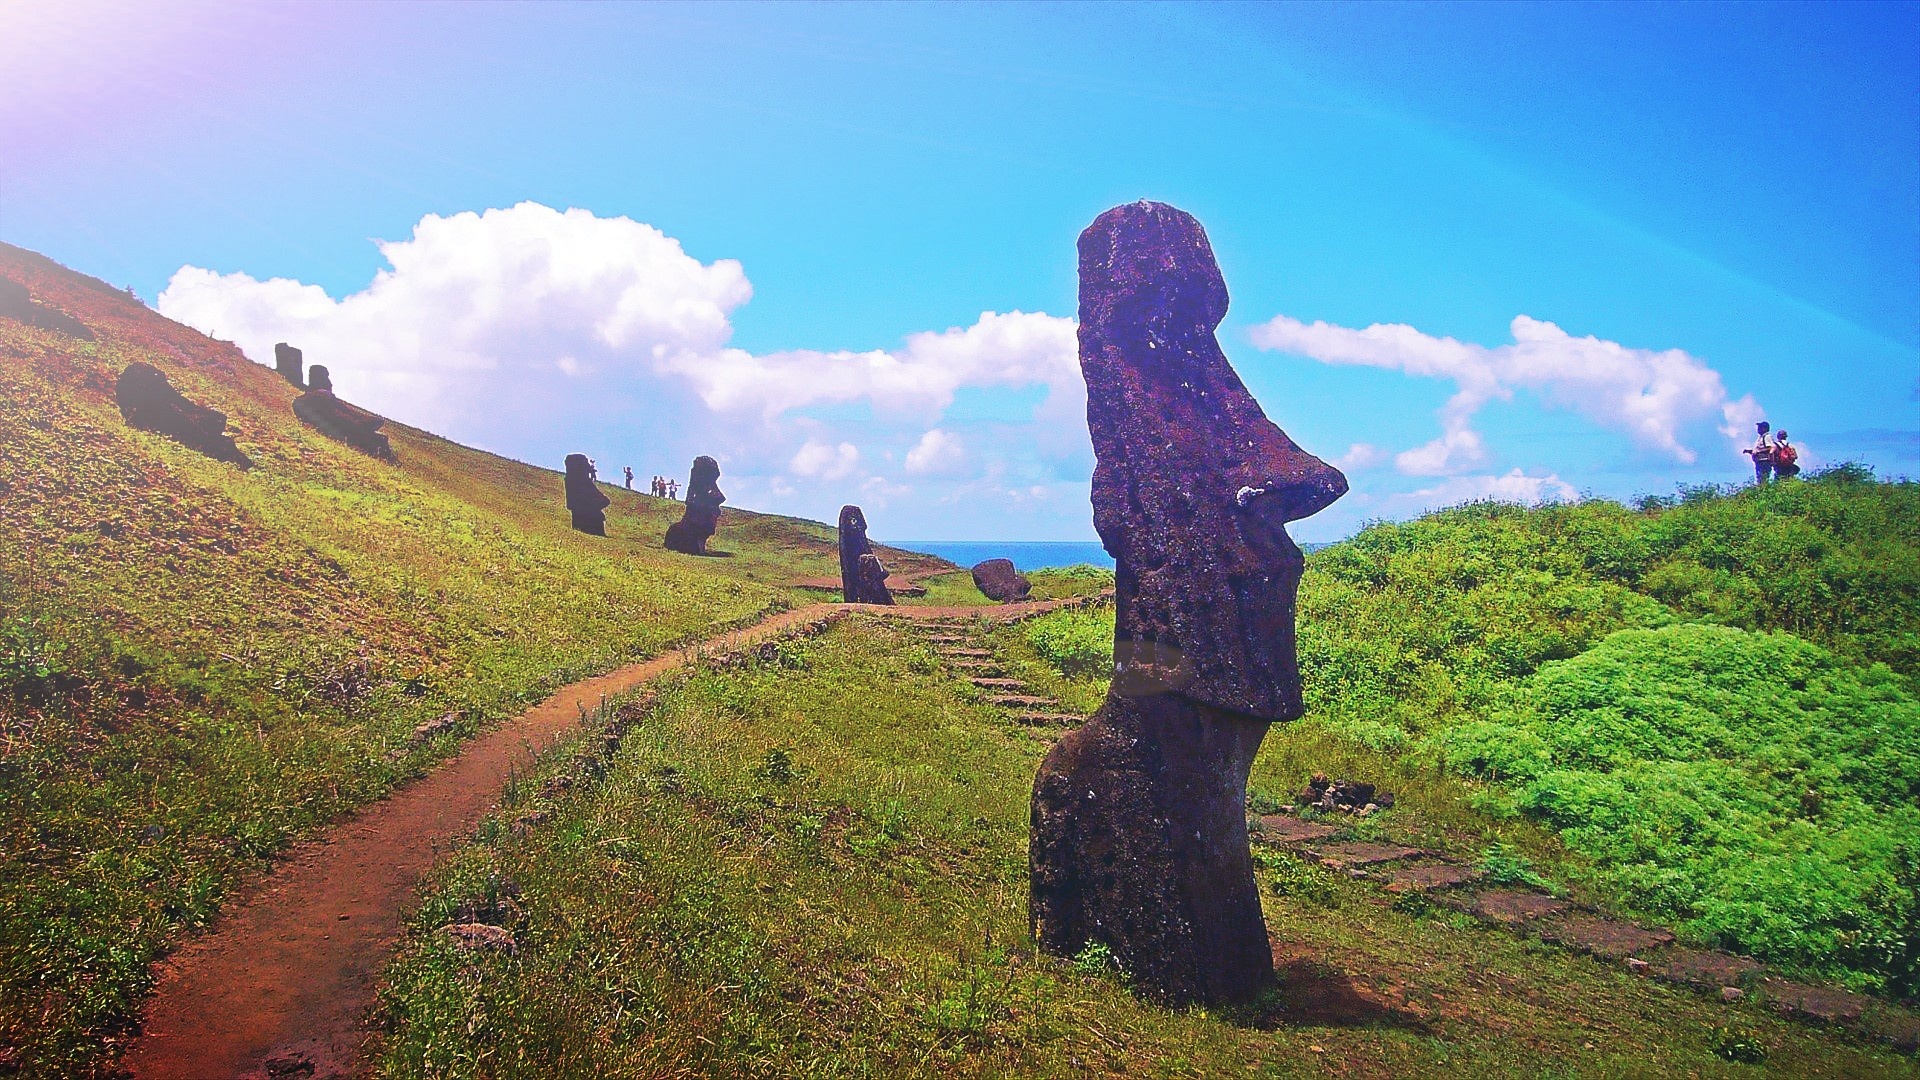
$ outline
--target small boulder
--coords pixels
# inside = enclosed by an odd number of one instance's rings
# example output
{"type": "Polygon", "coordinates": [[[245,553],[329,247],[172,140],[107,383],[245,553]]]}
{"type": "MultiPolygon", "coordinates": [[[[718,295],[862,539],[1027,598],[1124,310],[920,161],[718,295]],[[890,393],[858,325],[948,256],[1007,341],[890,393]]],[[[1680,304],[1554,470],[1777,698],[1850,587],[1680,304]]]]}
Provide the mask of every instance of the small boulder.
{"type": "Polygon", "coordinates": [[[972,567],[971,574],[976,587],[989,598],[999,603],[1011,603],[1027,600],[1031,593],[1031,582],[1023,575],[1019,573],[1010,559],[996,558],[983,561],[972,567]]]}
{"type": "Polygon", "coordinates": [[[234,464],[245,471],[253,466],[250,459],[225,432],[227,418],[222,412],[192,403],[172,387],[163,373],[149,364],[135,362],[127,367],[118,378],[115,391],[116,401],[125,420],[130,426],[163,435],[207,456],[234,464]]]}
{"type": "Polygon", "coordinates": [[[480,922],[465,922],[446,925],[441,931],[463,950],[496,952],[512,955],[517,954],[517,943],[512,932],[502,927],[480,922]]]}

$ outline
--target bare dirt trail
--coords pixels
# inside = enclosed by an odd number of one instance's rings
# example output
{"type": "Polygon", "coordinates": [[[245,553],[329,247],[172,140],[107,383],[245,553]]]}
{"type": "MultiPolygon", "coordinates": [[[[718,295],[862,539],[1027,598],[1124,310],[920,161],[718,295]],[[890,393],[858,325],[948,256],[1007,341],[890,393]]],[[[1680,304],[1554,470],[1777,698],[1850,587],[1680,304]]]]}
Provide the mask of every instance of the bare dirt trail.
{"type": "Polygon", "coordinates": [[[311,840],[295,845],[284,863],[229,904],[213,930],[160,963],[158,983],[143,1016],[142,1032],[121,1063],[136,1078],[214,1080],[232,1077],[343,1077],[358,1075],[377,974],[397,944],[416,883],[442,851],[466,834],[497,804],[510,775],[578,724],[582,709],[593,711],[604,698],[644,685],[705,653],[750,644],[856,611],[915,620],[975,617],[997,622],[1039,613],[1073,601],[1042,601],[991,607],[885,607],[816,603],[772,616],[759,623],[564,687],[552,697],[473,741],[441,767],[311,840]]]}

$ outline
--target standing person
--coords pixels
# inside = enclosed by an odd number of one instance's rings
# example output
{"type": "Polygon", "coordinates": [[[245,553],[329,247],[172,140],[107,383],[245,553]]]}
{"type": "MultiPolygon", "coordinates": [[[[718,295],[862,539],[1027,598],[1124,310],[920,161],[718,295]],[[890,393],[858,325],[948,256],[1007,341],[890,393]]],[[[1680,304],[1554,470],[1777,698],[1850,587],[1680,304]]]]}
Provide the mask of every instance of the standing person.
{"type": "Polygon", "coordinates": [[[657,474],[652,478],[651,493],[655,498],[664,497],[665,489],[664,478],[657,474]]]}
{"type": "Polygon", "coordinates": [[[623,466],[624,478],[624,486],[629,490],[633,490],[633,471],[630,466],[623,466]]]}
{"type": "Polygon", "coordinates": [[[677,500],[678,496],[678,480],[669,478],[667,482],[667,497],[671,500],[677,500]]]}
{"type": "Polygon", "coordinates": [[[1775,442],[1773,460],[1774,473],[1777,479],[1784,479],[1797,476],[1801,470],[1797,464],[1798,450],[1788,442],[1788,434],[1784,429],[1775,434],[1775,442]]]}
{"type": "Polygon", "coordinates": [[[1741,451],[1752,458],[1756,473],[1756,485],[1763,485],[1768,482],[1774,468],[1774,446],[1769,435],[1770,425],[1767,421],[1761,421],[1756,424],[1757,438],[1754,447],[1741,451]]]}

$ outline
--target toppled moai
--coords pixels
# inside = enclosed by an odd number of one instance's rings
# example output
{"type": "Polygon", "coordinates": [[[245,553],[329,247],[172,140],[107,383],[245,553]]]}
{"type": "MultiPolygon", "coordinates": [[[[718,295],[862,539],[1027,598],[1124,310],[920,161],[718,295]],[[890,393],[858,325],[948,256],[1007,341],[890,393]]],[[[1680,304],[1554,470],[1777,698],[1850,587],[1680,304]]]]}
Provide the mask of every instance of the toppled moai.
{"type": "MultiPolygon", "coordinates": [[[[341,400],[334,394],[327,367],[315,364],[311,369],[307,390],[293,402],[292,409],[296,417],[329,437],[386,461],[397,461],[388,436],[380,430],[386,422],[385,418],[341,400]]],[[[296,385],[300,385],[302,351],[283,344],[276,345],[276,369],[296,385]]]]}
{"type": "Polygon", "coordinates": [[[275,344],[275,370],[291,384],[297,387],[305,387],[305,378],[303,366],[303,351],[284,342],[275,344]]]}
{"type": "Polygon", "coordinates": [[[887,570],[873,551],[867,535],[867,524],[860,506],[848,504],[842,507],[838,520],[838,550],[845,603],[868,603],[890,605],[895,601],[886,584],[887,570]]]}
{"type": "Polygon", "coordinates": [[[1031,583],[1025,576],[1019,573],[1010,559],[996,558],[979,562],[971,570],[972,579],[980,592],[996,602],[1009,603],[1027,600],[1031,593],[1031,583]]]}
{"type": "Polygon", "coordinates": [[[611,500],[594,481],[589,460],[585,454],[569,454],[565,460],[565,494],[573,529],[598,536],[605,536],[605,508],[611,500]]]}
{"type": "Polygon", "coordinates": [[[682,519],[668,526],[664,543],[669,550],[695,555],[707,555],[706,543],[716,530],[720,506],[725,502],[725,496],[716,485],[720,470],[715,458],[703,455],[694,458],[686,490],[682,519]]]}
{"type": "Polygon", "coordinates": [[[1050,954],[1070,956],[1095,943],[1106,945],[1142,995],[1171,1004],[1245,1001],[1270,984],[1273,967],[1253,871],[1245,816],[1246,780],[1269,724],[1296,718],[1303,708],[1294,647],[1294,603],[1304,558],[1284,527],[1327,506],[1347,490],[1343,474],[1297,447],[1262,411],[1229,364],[1214,336],[1229,301],[1206,234],[1192,216],[1162,203],[1139,202],[1105,212],[1079,237],[1080,351],[1096,465],[1091,489],[1096,529],[1117,563],[1115,673],[1107,699],[1092,719],[1054,744],[1036,776],[1031,807],[1030,916],[1035,939],[1050,954]]]}
{"type": "Polygon", "coordinates": [[[226,433],[227,417],[217,410],[193,403],[171,386],[165,375],[156,368],[143,362],[135,362],[123,370],[116,383],[115,398],[124,419],[131,426],[162,435],[207,456],[234,464],[243,470],[251,469],[253,462],[226,433]]]}
{"type": "Polygon", "coordinates": [[[96,340],[93,331],[79,320],[56,309],[35,302],[24,284],[5,278],[0,278],[0,317],[10,318],[28,325],[60,333],[83,340],[96,340]]]}

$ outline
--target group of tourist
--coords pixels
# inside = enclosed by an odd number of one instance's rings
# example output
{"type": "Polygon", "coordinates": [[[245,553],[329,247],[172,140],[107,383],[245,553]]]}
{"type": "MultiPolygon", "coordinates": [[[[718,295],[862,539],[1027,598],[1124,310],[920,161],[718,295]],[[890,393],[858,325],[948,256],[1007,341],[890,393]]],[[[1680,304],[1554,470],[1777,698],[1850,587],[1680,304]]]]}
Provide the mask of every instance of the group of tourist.
{"type": "MultiPolygon", "coordinates": [[[[655,474],[650,483],[649,494],[656,497],[678,500],[678,481],[655,474]]],[[[625,489],[634,490],[634,473],[631,466],[623,466],[625,489]]],[[[597,469],[592,462],[592,459],[588,459],[590,475],[597,481],[597,469]]]]}
{"type": "Polygon", "coordinates": [[[1766,484],[1770,479],[1786,479],[1798,475],[1801,470],[1797,463],[1798,451],[1790,442],[1786,430],[1771,432],[1769,422],[1761,421],[1757,423],[1757,439],[1754,446],[1742,451],[1751,457],[1756,471],[1756,484],[1766,484]]]}

